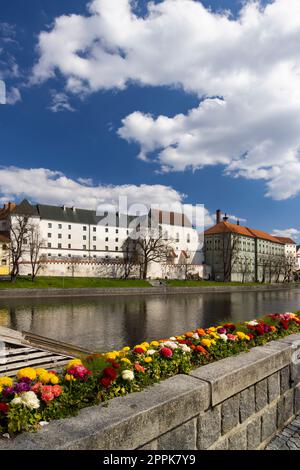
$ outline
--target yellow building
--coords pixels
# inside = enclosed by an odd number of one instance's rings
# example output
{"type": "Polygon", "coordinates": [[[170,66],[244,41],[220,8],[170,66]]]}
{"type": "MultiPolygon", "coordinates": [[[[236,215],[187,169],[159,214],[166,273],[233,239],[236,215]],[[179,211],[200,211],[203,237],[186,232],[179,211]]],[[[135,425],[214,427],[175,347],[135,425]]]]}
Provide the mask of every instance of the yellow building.
{"type": "Polygon", "coordinates": [[[0,234],[0,276],[5,276],[9,275],[10,271],[10,252],[9,245],[10,247],[10,242],[9,238],[5,235],[4,234],[0,234]]]}

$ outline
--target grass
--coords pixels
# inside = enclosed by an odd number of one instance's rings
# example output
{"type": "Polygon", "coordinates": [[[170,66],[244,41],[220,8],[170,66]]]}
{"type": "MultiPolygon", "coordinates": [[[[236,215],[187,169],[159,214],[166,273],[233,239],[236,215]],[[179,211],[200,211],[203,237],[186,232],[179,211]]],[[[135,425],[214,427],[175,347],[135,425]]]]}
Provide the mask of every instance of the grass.
{"type": "Polygon", "coordinates": [[[208,281],[186,280],[168,280],[166,285],[173,287],[192,287],[213,286],[218,286],[216,287],[225,286],[260,286],[263,284],[259,283],[251,282],[247,283],[235,282],[226,282],[208,281]]]}
{"type": "Polygon", "coordinates": [[[147,281],[130,279],[130,280],[123,279],[93,278],[49,277],[37,277],[33,283],[29,277],[19,277],[15,282],[5,281],[0,281],[0,288],[24,288],[28,289],[43,288],[65,288],[63,289],[74,288],[125,288],[135,287],[146,288],[151,286],[147,281]]]}

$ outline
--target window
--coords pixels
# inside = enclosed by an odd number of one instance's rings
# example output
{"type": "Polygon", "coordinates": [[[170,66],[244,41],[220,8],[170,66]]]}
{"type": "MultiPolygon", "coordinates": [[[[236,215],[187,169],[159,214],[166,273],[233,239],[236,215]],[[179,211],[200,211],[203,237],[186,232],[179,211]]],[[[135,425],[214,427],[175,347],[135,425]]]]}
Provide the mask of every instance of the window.
{"type": "Polygon", "coordinates": [[[58,224],[58,229],[62,229],[62,224],[58,224]]]}
{"type": "Polygon", "coordinates": [[[86,250],[86,245],[83,245],[83,250],[86,250]]]}
{"type": "Polygon", "coordinates": [[[23,244],[26,245],[27,245],[27,241],[28,243],[27,239],[23,239],[23,244]]]}
{"type": "Polygon", "coordinates": [[[58,253],[58,257],[61,257],[63,255],[59,254],[58,253]]]}
{"type": "Polygon", "coordinates": [[[110,257],[107,255],[104,257],[107,259],[110,257]]]}
{"type": "Polygon", "coordinates": [[[96,236],[94,236],[93,239],[93,241],[96,241],[96,236]]]}
{"type": "Polygon", "coordinates": [[[118,251],[119,249],[119,247],[117,245],[115,248],[115,251],[118,251]]]}
{"type": "Polygon", "coordinates": [[[86,240],[86,235],[84,235],[83,238],[83,240],[86,240]]]}
{"type": "Polygon", "coordinates": [[[68,229],[71,230],[71,225],[68,225],[68,229]]]}
{"type": "Polygon", "coordinates": [[[96,232],[96,227],[93,227],[93,232],[96,232]]]}
{"type": "Polygon", "coordinates": [[[117,230],[116,228],[115,233],[118,234],[119,232],[118,228],[117,230]]]}
{"type": "Polygon", "coordinates": [[[7,260],[6,259],[2,259],[1,264],[3,265],[7,265],[7,260]]]}
{"type": "Polygon", "coordinates": [[[47,236],[49,237],[47,238],[49,238],[53,237],[52,236],[51,232],[50,234],[49,232],[47,236]]]}
{"type": "Polygon", "coordinates": [[[105,250],[108,251],[109,247],[107,246],[105,246],[105,250]]]}
{"type": "Polygon", "coordinates": [[[96,245],[93,245],[93,250],[96,250],[96,245]]]}
{"type": "Polygon", "coordinates": [[[106,237],[105,240],[107,243],[109,241],[108,237],[106,237]]]}
{"type": "Polygon", "coordinates": [[[127,229],[126,234],[129,235],[129,230],[128,231],[127,229]]]}
{"type": "Polygon", "coordinates": [[[52,223],[48,223],[48,228],[52,228],[52,223]]]}
{"type": "Polygon", "coordinates": [[[48,248],[51,248],[51,243],[47,242],[49,243],[47,244],[48,248]]]}
{"type": "Polygon", "coordinates": [[[190,235],[188,232],[187,237],[187,243],[190,243],[190,235]]]}
{"type": "Polygon", "coordinates": [[[58,243],[58,248],[62,248],[62,244],[60,243],[58,243]]]}
{"type": "Polygon", "coordinates": [[[71,238],[71,234],[69,234],[68,237],[69,241],[71,238]]]}
{"type": "Polygon", "coordinates": [[[51,253],[48,253],[48,257],[51,257],[51,253]]]}
{"type": "Polygon", "coordinates": [[[92,255],[94,256],[92,257],[96,259],[96,255],[92,255]]]}
{"type": "Polygon", "coordinates": [[[87,227],[85,226],[83,226],[83,231],[87,231],[87,227]]]}
{"type": "Polygon", "coordinates": [[[109,231],[108,228],[105,228],[105,232],[108,232],[109,231]]]}
{"type": "Polygon", "coordinates": [[[62,238],[62,234],[58,234],[58,238],[61,239],[62,238]]]}
{"type": "Polygon", "coordinates": [[[86,255],[83,255],[83,258],[86,258],[86,255]]]}
{"type": "Polygon", "coordinates": [[[71,249],[71,244],[68,244],[68,249],[71,249]]]}
{"type": "Polygon", "coordinates": [[[176,242],[179,242],[179,233],[176,233],[176,242]]]}
{"type": "Polygon", "coordinates": [[[117,259],[120,257],[118,256],[114,257],[117,259]]]}
{"type": "Polygon", "coordinates": [[[118,242],[120,240],[117,238],[115,238],[115,242],[118,242]]]}

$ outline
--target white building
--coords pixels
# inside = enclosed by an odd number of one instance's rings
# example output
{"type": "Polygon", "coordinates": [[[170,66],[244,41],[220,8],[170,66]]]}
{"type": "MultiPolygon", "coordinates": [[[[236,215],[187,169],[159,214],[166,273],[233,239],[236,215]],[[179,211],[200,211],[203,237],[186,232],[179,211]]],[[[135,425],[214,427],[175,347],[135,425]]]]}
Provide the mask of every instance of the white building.
{"type": "MultiPolygon", "coordinates": [[[[192,264],[195,274],[204,277],[204,257],[198,233],[184,214],[154,210],[150,210],[148,216],[134,216],[122,214],[107,213],[101,216],[92,210],[38,204],[32,205],[25,199],[17,206],[11,203],[7,204],[0,211],[0,231],[7,232],[16,219],[20,215],[29,217],[30,222],[38,225],[43,243],[41,251],[44,261],[40,275],[65,275],[105,277],[115,275],[116,264],[121,263],[127,253],[125,248],[127,239],[132,236],[138,226],[144,226],[146,218],[152,229],[157,229],[172,248],[168,261],[162,265],[158,263],[152,263],[149,267],[149,277],[170,277],[177,278],[183,276],[185,270],[180,267],[192,264]]],[[[28,274],[30,270],[28,255],[26,258],[26,237],[24,237],[24,254],[21,267],[21,274],[28,274]]]]}

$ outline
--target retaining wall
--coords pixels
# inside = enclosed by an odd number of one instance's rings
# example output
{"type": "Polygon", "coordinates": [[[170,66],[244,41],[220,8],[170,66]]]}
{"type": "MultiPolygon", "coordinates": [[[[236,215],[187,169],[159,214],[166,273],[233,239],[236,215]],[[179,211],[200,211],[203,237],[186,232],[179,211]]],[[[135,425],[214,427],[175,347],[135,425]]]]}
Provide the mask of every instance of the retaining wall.
{"type": "Polygon", "coordinates": [[[0,450],[15,449],[93,449],[99,450],[136,449],[150,450],[255,449],[263,449],[273,436],[300,412],[300,334],[295,334],[278,341],[273,341],[262,347],[253,348],[250,352],[221,360],[194,370],[189,376],[183,375],[174,376],[141,392],[110,400],[107,407],[95,406],[81,410],[77,417],[53,422],[43,428],[36,433],[24,433],[13,439],[0,439],[0,450]]]}
{"type": "Polygon", "coordinates": [[[188,294],[219,293],[268,291],[281,290],[288,290],[300,287],[300,284],[273,284],[269,285],[247,286],[212,286],[190,287],[170,287],[166,286],[141,288],[137,287],[119,288],[31,288],[8,288],[0,288],[0,298],[29,298],[70,297],[98,296],[143,295],[159,295],[182,294],[188,294]]]}

